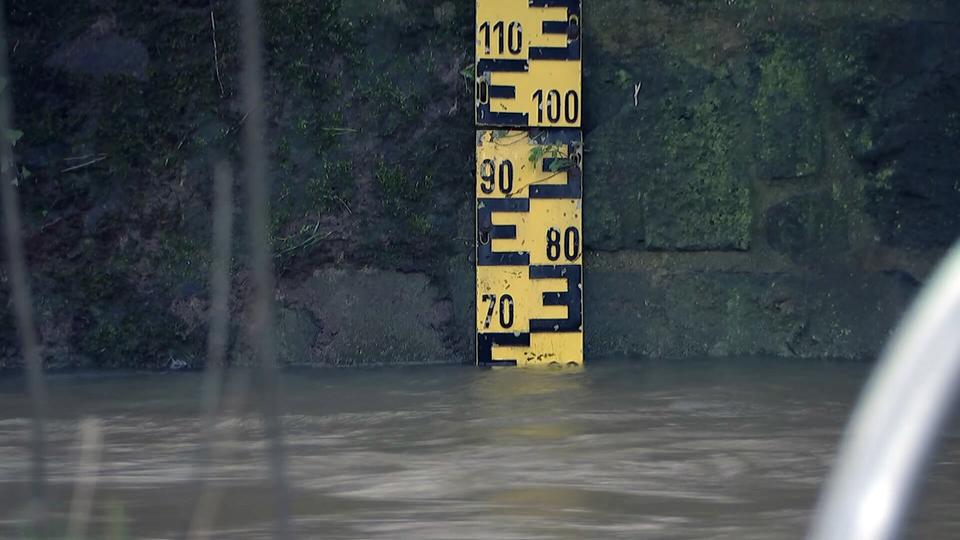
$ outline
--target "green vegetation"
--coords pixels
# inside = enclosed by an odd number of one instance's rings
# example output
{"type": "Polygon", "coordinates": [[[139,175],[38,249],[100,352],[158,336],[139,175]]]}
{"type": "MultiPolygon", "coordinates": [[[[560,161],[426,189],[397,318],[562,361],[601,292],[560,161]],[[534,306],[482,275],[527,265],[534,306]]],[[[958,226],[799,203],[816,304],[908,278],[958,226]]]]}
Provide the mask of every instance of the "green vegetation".
{"type": "MultiPolygon", "coordinates": [[[[644,2],[640,18],[634,1],[612,0],[584,4],[584,31],[591,49],[584,73],[584,111],[589,119],[583,242],[592,263],[639,274],[665,251],[664,273],[772,264],[772,271],[801,272],[814,252],[868,253],[878,243],[897,250],[891,239],[919,239],[922,248],[951,231],[960,178],[947,158],[960,135],[960,115],[948,107],[955,69],[933,9],[916,2],[853,0],[810,8],[795,2],[664,0],[644,2]],[[914,41],[906,51],[885,52],[890,35],[914,41]],[[897,84],[901,62],[912,62],[909,84],[897,84]],[[909,142],[920,137],[933,143],[926,155],[909,142]],[[922,169],[925,192],[906,185],[922,169]],[[713,252],[700,258],[672,254],[679,251],[713,252]]],[[[202,348],[202,333],[190,319],[208,294],[212,164],[223,158],[236,164],[236,270],[242,274],[246,261],[241,132],[247,124],[238,86],[241,66],[235,5],[214,1],[215,37],[208,3],[103,2],[15,1],[8,7],[16,130],[5,134],[30,170],[19,169],[26,241],[53,365],[162,365],[171,354],[190,359],[202,348]],[[144,64],[127,73],[84,71],[86,57],[58,68],[49,59],[101,37],[118,40],[146,54],[144,64]],[[91,156],[100,162],[64,173],[91,156]]],[[[447,260],[464,260],[473,236],[473,36],[473,0],[430,2],[264,0],[265,76],[271,191],[270,237],[278,270],[288,269],[283,307],[317,308],[299,288],[299,271],[330,266],[425,273],[443,287],[467,291],[454,319],[470,312],[474,289],[469,270],[448,271],[447,260]]],[[[705,302],[742,325],[761,316],[740,309],[759,295],[747,285],[705,302]]],[[[523,167],[552,157],[551,172],[582,165],[553,144],[521,157],[523,167]]],[[[11,319],[0,317],[0,364],[13,365],[17,343],[11,319]]],[[[454,348],[470,334],[442,323],[454,348]]],[[[678,306],[699,293],[680,290],[678,306]]],[[[90,64],[104,60],[93,46],[90,64]]]]}
{"type": "Polygon", "coordinates": [[[617,86],[623,89],[628,89],[632,88],[635,83],[635,79],[624,69],[620,69],[616,71],[615,82],[617,86]]]}
{"type": "Polygon", "coordinates": [[[459,72],[463,80],[464,84],[465,93],[471,94],[476,80],[475,65],[472,63],[470,63],[459,72]]]}
{"type": "Polygon", "coordinates": [[[338,14],[342,2],[338,0],[319,2],[312,0],[265,0],[261,11],[264,15],[264,36],[271,70],[275,70],[287,81],[293,84],[297,91],[306,96],[323,98],[331,88],[331,80],[323,70],[318,68],[324,60],[328,60],[333,52],[352,46],[353,35],[346,26],[342,24],[338,14]]]}
{"type": "Polygon", "coordinates": [[[391,166],[381,160],[376,167],[375,174],[376,180],[384,197],[383,203],[386,210],[392,215],[401,219],[415,233],[423,235],[431,232],[429,218],[418,210],[429,196],[434,186],[433,175],[414,176],[408,175],[401,166],[391,166]]]}
{"type": "Polygon", "coordinates": [[[136,359],[140,366],[157,368],[166,367],[173,352],[179,350],[191,350],[202,341],[201,336],[192,336],[198,340],[192,344],[184,341],[188,334],[181,321],[171,315],[161,306],[148,304],[145,298],[142,307],[127,306],[121,311],[112,309],[108,303],[91,306],[78,349],[92,359],[95,366],[106,368],[122,367],[130,364],[131,359],[136,359]],[[163,344],[164,350],[156,350],[156,344],[163,344]]]}
{"type": "Polygon", "coordinates": [[[721,97],[719,85],[715,83],[707,88],[701,97],[688,105],[669,103],[670,108],[666,118],[677,118],[666,125],[662,143],[673,172],[669,185],[652,192],[646,202],[648,222],[653,225],[648,232],[648,242],[651,247],[689,249],[708,247],[746,250],[750,245],[750,229],[752,218],[749,187],[737,165],[738,139],[735,122],[730,117],[729,106],[721,97]]]}
{"type": "Polygon", "coordinates": [[[400,207],[404,202],[416,202],[428,195],[433,186],[432,176],[428,175],[413,179],[407,176],[401,166],[397,165],[392,166],[381,160],[376,167],[375,175],[377,182],[386,198],[388,203],[394,210],[403,211],[400,207]]]}
{"type": "Polygon", "coordinates": [[[374,76],[370,87],[360,92],[378,119],[380,128],[379,133],[383,137],[401,135],[400,128],[409,124],[424,108],[424,98],[401,85],[399,81],[401,77],[400,73],[409,73],[413,71],[415,67],[408,61],[400,63],[406,64],[407,72],[402,71],[379,73],[374,76]]]}
{"type": "Polygon", "coordinates": [[[760,158],[767,175],[776,178],[809,176],[818,172],[822,164],[823,138],[815,96],[803,45],[776,35],[762,38],[762,45],[768,52],[760,61],[761,77],[754,105],[759,120],[760,158]]]}
{"type": "Polygon", "coordinates": [[[323,213],[338,205],[343,206],[348,212],[352,212],[347,201],[350,199],[354,184],[354,171],[352,163],[346,160],[332,161],[323,160],[314,175],[307,180],[306,192],[312,206],[319,212],[323,213]]]}
{"type": "MultiPolygon", "coordinates": [[[[210,256],[208,243],[195,237],[180,229],[175,229],[160,235],[157,250],[154,255],[156,268],[160,270],[165,278],[169,280],[171,286],[184,281],[199,282],[205,282],[208,277],[210,261],[210,256]]],[[[115,267],[124,267],[115,263],[115,267]]]]}
{"type": "Polygon", "coordinates": [[[433,230],[428,217],[422,214],[414,214],[411,219],[410,222],[412,230],[419,236],[427,235],[433,230]]]}
{"type": "MultiPolygon", "coordinates": [[[[15,147],[24,134],[22,131],[8,128],[2,135],[11,148],[15,147]]],[[[16,175],[23,179],[30,178],[31,174],[24,166],[17,172],[16,175]]],[[[5,171],[14,168],[16,164],[14,161],[10,160],[9,162],[0,163],[0,167],[5,171]]],[[[6,80],[0,77],[0,92],[5,92],[6,86],[6,80]]],[[[15,178],[15,184],[17,181],[15,178]]]]}
{"type": "Polygon", "coordinates": [[[528,157],[529,161],[535,168],[541,164],[544,159],[549,158],[554,158],[549,167],[549,172],[556,172],[568,169],[574,165],[573,159],[564,156],[564,146],[559,144],[552,145],[540,145],[532,146],[528,157]]]}

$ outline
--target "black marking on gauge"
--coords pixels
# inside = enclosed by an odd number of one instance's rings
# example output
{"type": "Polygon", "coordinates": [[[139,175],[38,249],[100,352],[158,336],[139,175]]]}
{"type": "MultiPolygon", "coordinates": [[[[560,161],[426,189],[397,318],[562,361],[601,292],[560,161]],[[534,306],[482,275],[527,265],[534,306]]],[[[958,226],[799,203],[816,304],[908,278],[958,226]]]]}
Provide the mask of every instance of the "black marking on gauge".
{"type": "Polygon", "coordinates": [[[492,246],[492,240],[497,239],[509,240],[517,238],[517,228],[513,225],[493,225],[492,218],[494,213],[506,212],[522,213],[529,212],[530,206],[530,200],[525,198],[495,199],[477,199],[477,223],[478,233],[477,266],[524,266],[529,265],[530,257],[529,252],[494,252],[492,246]]]}
{"type": "Polygon", "coordinates": [[[581,11],[580,0],[529,0],[529,6],[534,8],[567,7],[567,21],[543,21],[542,28],[542,34],[567,35],[567,47],[530,47],[529,54],[529,60],[562,60],[577,61],[581,60],[581,11]]]}
{"type": "Polygon", "coordinates": [[[528,125],[530,116],[526,113],[502,112],[491,111],[490,104],[478,105],[478,120],[482,125],[508,127],[524,127],[528,125]]]}
{"type": "MultiPolygon", "coordinates": [[[[578,167],[572,166],[565,171],[567,182],[564,184],[535,184],[530,186],[529,197],[532,199],[582,199],[582,170],[578,167]]],[[[553,157],[544,159],[544,169],[549,170],[552,163],[556,161],[553,157]]]]}
{"type": "Polygon", "coordinates": [[[522,346],[529,347],[531,337],[529,333],[482,333],[477,335],[477,359],[478,365],[487,367],[500,366],[517,366],[518,362],[516,359],[498,360],[493,359],[493,345],[508,346],[522,346]]]}
{"type": "Polygon", "coordinates": [[[568,310],[567,319],[530,319],[530,332],[535,333],[558,332],[580,332],[582,325],[582,269],[580,265],[559,265],[553,266],[538,265],[529,267],[529,279],[565,279],[567,283],[567,292],[543,292],[543,306],[566,306],[568,310]]]}
{"type": "MultiPolygon", "coordinates": [[[[580,365],[578,362],[557,360],[552,360],[547,363],[547,366],[555,368],[567,366],[568,367],[576,367],[580,365]]],[[[546,359],[554,355],[540,354],[532,354],[528,353],[526,358],[528,362],[545,362],[546,359]]]]}
{"type": "Polygon", "coordinates": [[[500,99],[516,99],[516,89],[514,86],[494,85],[489,86],[489,94],[491,98],[500,99]]]}
{"type": "Polygon", "coordinates": [[[542,32],[545,34],[566,34],[568,31],[568,27],[569,25],[567,21],[543,21],[542,28],[542,32]]]}
{"type": "Polygon", "coordinates": [[[566,61],[577,61],[581,60],[581,46],[578,26],[573,26],[573,23],[554,21],[549,22],[555,22],[561,26],[563,30],[560,32],[547,32],[547,22],[544,23],[544,33],[553,33],[568,34],[568,43],[566,47],[531,47],[529,53],[529,57],[531,61],[545,60],[566,61]],[[574,40],[569,37],[572,32],[577,36],[574,40]]]}
{"type": "Polygon", "coordinates": [[[507,126],[527,126],[530,116],[526,113],[494,111],[490,102],[491,99],[516,99],[516,87],[507,85],[491,85],[490,80],[490,74],[498,72],[507,73],[529,72],[529,64],[527,60],[507,59],[482,59],[477,61],[476,69],[478,97],[477,102],[477,121],[482,125],[507,126]]]}
{"type": "Polygon", "coordinates": [[[568,166],[564,172],[567,180],[567,184],[532,184],[529,189],[529,198],[534,199],[581,199],[583,190],[582,184],[583,178],[580,147],[581,133],[579,129],[551,129],[538,131],[530,137],[535,144],[547,146],[561,144],[567,147],[567,158],[543,158],[541,165],[541,170],[549,172],[557,161],[570,160],[568,166]]]}
{"type": "Polygon", "coordinates": [[[527,60],[517,59],[481,59],[477,61],[476,72],[477,76],[481,78],[484,73],[501,72],[529,72],[529,63],[527,60]]]}
{"type": "Polygon", "coordinates": [[[572,145],[582,141],[580,128],[539,128],[531,131],[530,138],[538,144],[545,145],[555,145],[559,144],[572,145]]]}
{"type": "Polygon", "coordinates": [[[556,7],[567,7],[568,10],[573,9],[579,10],[580,4],[580,0],[528,0],[528,5],[535,8],[556,7]]]}
{"type": "Polygon", "coordinates": [[[581,56],[580,45],[579,40],[568,43],[568,47],[531,47],[529,54],[531,61],[544,60],[569,61],[579,61],[581,56]]]}

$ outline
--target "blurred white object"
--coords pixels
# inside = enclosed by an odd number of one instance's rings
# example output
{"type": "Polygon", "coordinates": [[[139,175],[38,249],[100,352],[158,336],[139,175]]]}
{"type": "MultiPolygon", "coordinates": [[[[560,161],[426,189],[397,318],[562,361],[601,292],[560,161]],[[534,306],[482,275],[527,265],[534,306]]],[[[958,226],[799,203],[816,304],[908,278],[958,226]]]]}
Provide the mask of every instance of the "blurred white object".
{"type": "Polygon", "coordinates": [[[960,384],[960,243],[952,250],[921,293],[887,347],[855,411],[842,443],[839,456],[819,501],[808,540],[884,540],[898,538],[942,429],[949,418],[960,384]]]}

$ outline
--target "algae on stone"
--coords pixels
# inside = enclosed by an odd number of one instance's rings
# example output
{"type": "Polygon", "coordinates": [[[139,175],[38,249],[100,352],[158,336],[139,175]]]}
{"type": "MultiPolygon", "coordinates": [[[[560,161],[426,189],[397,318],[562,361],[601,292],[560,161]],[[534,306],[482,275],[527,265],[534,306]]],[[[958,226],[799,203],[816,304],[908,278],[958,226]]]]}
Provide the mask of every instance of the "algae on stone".
{"type": "Polygon", "coordinates": [[[816,174],[821,169],[823,160],[823,137],[818,107],[805,46],[794,40],[776,36],[764,36],[758,45],[764,52],[759,64],[760,79],[754,104],[759,122],[759,143],[758,156],[762,175],[769,179],[799,178],[816,174]]]}
{"type": "Polygon", "coordinates": [[[846,253],[849,248],[848,228],[850,219],[846,210],[836,201],[833,195],[823,192],[816,192],[793,197],[767,210],[765,227],[769,245],[776,251],[788,256],[799,264],[821,264],[846,253]]]}
{"type": "Polygon", "coordinates": [[[664,155],[664,171],[646,193],[645,202],[648,248],[656,250],[745,250],[750,247],[752,218],[750,175],[743,156],[747,150],[740,135],[739,105],[730,97],[734,92],[727,81],[708,80],[705,87],[687,102],[678,97],[669,99],[660,130],[664,155]]]}

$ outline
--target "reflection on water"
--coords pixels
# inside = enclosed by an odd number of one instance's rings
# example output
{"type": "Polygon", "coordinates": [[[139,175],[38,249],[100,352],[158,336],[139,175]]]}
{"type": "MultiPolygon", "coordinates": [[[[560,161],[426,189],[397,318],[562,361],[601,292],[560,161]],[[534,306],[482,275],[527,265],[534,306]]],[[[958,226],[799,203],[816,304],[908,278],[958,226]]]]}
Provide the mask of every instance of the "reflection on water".
{"type": "MultiPolygon", "coordinates": [[[[849,409],[866,373],[865,366],[822,363],[789,364],[756,362],[734,363],[598,365],[582,371],[532,372],[464,368],[298,372],[284,377],[285,402],[294,520],[301,537],[410,539],[659,538],[777,539],[800,538],[849,409]]],[[[191,479],[200,424],[197,416],[200,376],[190,375],[59,376],[52,380],[51,481],[58,519],[65,520],[77,464],[77,420],[91,415],[103,420],[106,447],[96,495],[93,538],[100,538],[108,522],[123,519],[136,538],[177,538],[191,519],[194,494],[191,479]]],[[[260,422],[253,404],[232,408],[220,423],[238,434],[209,480],[226,490],[215,525],[221,538],[268,538],[270,520],[269,487],[260,422]]],[[[0,538],[16,537],[27,494],[27,404],[21,393],[22,380],[0,380],[0,538]]],[[[935,470],[914,532],[917,538],[959,538],[960,445],[952,438],[935,470]]]]}

